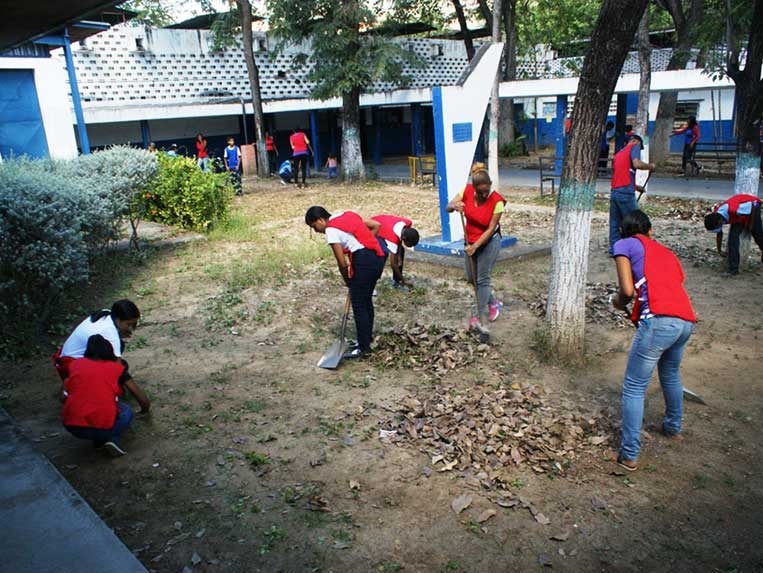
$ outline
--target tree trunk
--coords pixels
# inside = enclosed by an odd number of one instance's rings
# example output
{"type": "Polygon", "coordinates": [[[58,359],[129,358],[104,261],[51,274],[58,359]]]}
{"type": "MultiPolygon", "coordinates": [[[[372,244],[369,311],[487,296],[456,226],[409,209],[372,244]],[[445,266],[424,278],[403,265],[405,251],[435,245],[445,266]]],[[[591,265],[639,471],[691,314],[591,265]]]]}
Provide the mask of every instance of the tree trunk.
{"type": "MultiPolygon", "coordinates": [[[[702,15],[703,5],[703,0],[691,0],[688,15],[684,13],[681,0],[664,0],[664,4],[671,15],[676,29],[676,41],[671,58],[668,63],[667,70],[676,70],[685,68],[691,56],[691,47],[702,15]]],[[[670,138],[673,128],[678,92],[661,92],[653,133],[650,139],[650,160],[659,165],[663,165],[669,156],[670,138]]]]}
{"type": "Polygon", "coordinates": [[[616,82],[648,0],[604,0],[591,39],[580,76],[571,123],[571,130],[574,134],[564,161],[557,203],[546,316],[552,348],[558,356],[579,359],[584,348],[586,285],[591,218],[594,196],[601,127],[605,121],[616,82]]]}
{"type": "MultiPolygon", "coordinates": [[[[489,134],[488,141],[488,168],[494,189],[499,189],[498,143],[498,128],[500,116],[499,93],[499,87],[501,76],[500,70],[497,70],[493,82],[491,93],[489,134]]],[[[501,31],[500,27],[501,17],[501,0],[494,0],[493,10],[492,43],[499,43],[501,40],[501,31]]]]}
{"type": "Polygon", "coordinates": [[[252,12],[250,0],[236,0],[241,17],[244,54],[251,90],[254,114],[255,132],[255,147],[257,155],[257,172],[260,177],[266,177],[270,175],[270,170],[267,152],[265,147],[264,120],[259,77],[259,71],[254,58],[253,47],[252,22],[252,12]]]}
{"type": "Polygon", "coordinates": [[[635,132],[644,137],[648,134],[649,107],[651,75],[651,46],[649,38],[649,11],[647,8],[644,13],[638,29],[638,45],[640,78],[637,113],[636,117],[635,132]]]}
{"type": "Polygon", "coordinates": [[[460,29],[462,33],[468,60],[471,61],[475,54],[475,50],[470,32],[468,27],[463,8],[461,4],[460,0],[451,0],[455,10],[460,29]]]}
{"type": "Polygon", "coordinates": [[[355,88],[351,92],[343,94],[341,115],[342,121],[341,162],[343,178],[348,181],[364,180],[366,176],[363,161],[360,137],[360,88],[355,88]]]}
{"type": "MultiPolygon", "coordinates": [[[[517,41],[516,22],[516,0],[503,0],[503,21],[506,44],[504,48],[504,64],[503,77],[504,81],[513,81],[516,77],[516,45],[517,41]]],[[[498,136],[499,145],[512,142],[516,138],[514,118],[514,103],[512,98],[500,99],[500,114],[498,136]]]]}

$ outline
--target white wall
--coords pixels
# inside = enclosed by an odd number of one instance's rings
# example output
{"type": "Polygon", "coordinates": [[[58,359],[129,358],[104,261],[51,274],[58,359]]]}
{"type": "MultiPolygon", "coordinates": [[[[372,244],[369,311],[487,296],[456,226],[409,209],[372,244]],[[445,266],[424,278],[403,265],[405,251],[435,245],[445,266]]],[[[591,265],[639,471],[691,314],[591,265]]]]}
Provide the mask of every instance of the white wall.
{"type": "Polygon", "coordinates": [[[48,146],[49,155],[54,158],[69,158],[76,157],[78,153],[73,125],[74,121],[67,85],[66,71],[62,69],[59,62],[50,58],[0,58],[0,69],[28,69],[33,70],[39,105],[48,146]]]}

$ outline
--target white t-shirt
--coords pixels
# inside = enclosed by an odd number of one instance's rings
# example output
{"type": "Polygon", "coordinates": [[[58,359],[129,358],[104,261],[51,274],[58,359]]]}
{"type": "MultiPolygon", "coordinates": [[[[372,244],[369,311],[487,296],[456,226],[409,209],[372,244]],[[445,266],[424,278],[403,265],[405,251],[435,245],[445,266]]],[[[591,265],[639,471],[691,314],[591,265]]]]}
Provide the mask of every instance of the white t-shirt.
{"type": "MultiPolygon", "coordinates": [[[[339,243],[345,251],[355,252],[365,248],[355,237],[355,236],[351,234],[332,227],[326,227],[325,232],[326,239],[328,244],[334,244],[339,243]]],[[[333,219],[342,215],[345,212],[338,212],[331,216],[329,220],[333,219]]]]}
{"type": "Polygon", "coordinates": [[[95,322],[91,322],[90,317],[88,317],[78,325],[63,345],[61,356],[75,358],[79,358],[83,357],[86,349],[88,340],[90,336],[98,334],[102,336],[111,343],[116,357],[121,356],[121,339],[118,331],[111,316],[109,315],[103,317],[95,322]]]}
{"type": "MultiPolygon", "coordinates": [[[[406,226],[404,221],[398,221],[393,227],[393,233],[400,239],[400,243],[402,246],[402,233],[406,226]]],[[[391,254],[397,254],[398,250],[398,244],[392,242],[385,239],[386,244],[388,249],[391,254]]]]}

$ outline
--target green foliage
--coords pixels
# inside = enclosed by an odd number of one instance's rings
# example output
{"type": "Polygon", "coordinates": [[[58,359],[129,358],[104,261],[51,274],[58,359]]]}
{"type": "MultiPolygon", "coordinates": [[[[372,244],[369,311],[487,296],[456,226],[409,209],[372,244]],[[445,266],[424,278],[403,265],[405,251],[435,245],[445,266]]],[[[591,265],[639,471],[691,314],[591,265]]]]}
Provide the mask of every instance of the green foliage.
{"type": "Polygon", "coordinates": [[[299,53],[294,59],[295,67],[303,66],[308,62],[313,65],[308,77],[316,83],[312,96],[322,100],[364,89],[377,81],[390,82],[399,86],[406,86],[410,79],[403,74],[403,62],[417,65],[418,59],[400,45],[390,41],[391,20],[386,21],[384,29],[378,28],[375,33],[361,35],[359,31],[373,29],[376,24],[376,14],[371,4],[363,1],[347,2],[340,0],[269,0],[268,5],[270,12],[270,31],[278,43],[277,48],[282,49],[287,45],[310,41],[311,47],[309,53],[299,53]]]}
{"type": "Polygon", "coordinates": [[[158,157],[159,165],[159,173],[141,197],[142,209],[146,217],[155,221],[197,231],[207,231],[215,224],[226,217],[233,194],[233,188],[229,176],[225,173],[201,172],[193,159],[184,157],[172,157],[159,153],[158,157]]]}
{"type": "Polygon", "coordinates": [[[560,56],[582,56],[588,45],[586,41],[591,35],[601,7],[601,0],[535,0],[530,8],[517,6],[518,55],[533,59],[537,54],[537,46],[546,45],[558,51],[560,56]]]}
{"type": "Polygon", "coordinates": [[[514,157],[526,154],[526,146],[524,142],[526,139],[526,135],[522,134],[514,139],[513,141],[501,144],[499,148],[499,155],[503,157],[514,157]]]}
{"type": "Polygon", "coordinates": [[[120,8],[133,11],[137,13],[137,17],[132,22],[136,24],[142,24],[157,27],[162,27],[172,23],[173,20],[169,12],[169,3],[164,0],[130,0],[119,5],[120,8]]]}

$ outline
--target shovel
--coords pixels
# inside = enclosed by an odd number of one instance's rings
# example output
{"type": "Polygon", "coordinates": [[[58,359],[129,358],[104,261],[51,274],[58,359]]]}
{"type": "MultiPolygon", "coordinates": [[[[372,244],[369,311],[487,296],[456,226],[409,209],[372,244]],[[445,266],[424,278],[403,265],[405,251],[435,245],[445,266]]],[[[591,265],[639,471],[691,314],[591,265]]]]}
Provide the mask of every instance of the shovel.
{"type": "MultiPolygon", "coordinates": [[[[479,339],[480,343],[485,343],[489,342],[490,333],[488,328],[482,325],[482,318],[479,314],[479,300],[477,286],[476,267],[473,258],[467,254],[469,261],[471,272],[473,289],[479,321],[476,326],[479,333],[479,339]]],[[[460,213],[464,236],[464,247],[468,246],[465,219],[463,213],[460,213]]]]}
{"type": "Polygon", "coordinates": [[[340,333],[340,339],[334,342],[330,348],[325,353],[318,363],[317,367],[328,369],[336,369],[343,357],[347,349],[346,332],[346,327],[351,305],[350,295],[348,291],[344,312],[342,319],[340,333]]]}

